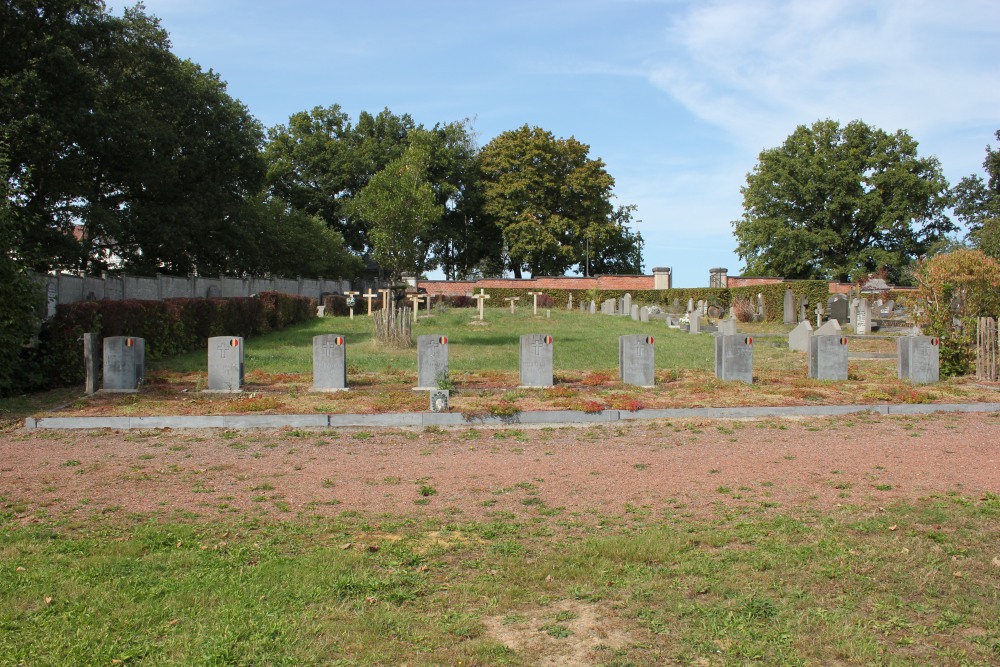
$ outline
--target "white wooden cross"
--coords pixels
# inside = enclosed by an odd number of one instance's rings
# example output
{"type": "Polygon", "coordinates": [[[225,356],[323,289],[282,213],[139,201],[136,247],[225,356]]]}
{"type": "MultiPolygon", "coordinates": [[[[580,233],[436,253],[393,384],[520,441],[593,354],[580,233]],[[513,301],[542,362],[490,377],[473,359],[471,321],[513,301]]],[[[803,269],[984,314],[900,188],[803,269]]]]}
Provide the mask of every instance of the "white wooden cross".
{"type": "Polygon", "coordinates": [[[354,307],[355,301],[354,297],[360,294],[360,292],[354,291],[348,291],[343,293],[347,296],[347,303],[349,310],[350,319],[353,320],[354,314],[354,307]]]}
{"type": "Polygon", "coordinates": [[[529,295],[533,296],[533,315],[537,315],[537,307],[538,297],[544,293],[542,292],[528,292],[529,295]]]}
{"type": "Polygon", "coordinates": [[[378,294],[372,291],[370,287],[369,287],[366,293],[362,295],[367,301],[367,314],[370,316],[372,313],[372,300],[378,296],[378,294]]]}
{"type": "Polygon", "coordinates": [[[422,295],[418,294],[412,294],[407,297],[412,301],[413,307],[413,320],[415,323],[418,319],[418,313],[420,300],[422,299],[422,295]]]}
{"type": "Polygon", "coordinates": [[[382,305],[383,309],[388,309],[389,305],[388,301],[389,299],[389,295],[391,291],[390,289],[383,288],[376,291],[382,295],[382,305]]]}
{"type": "Polygon", "coordinates": [[[512,314],[515,312],[515,302],[519,301],[519,297],[509,297],[504,299],[510,303],[510,310],[512,314]]]}
{"type": "Polygon", "coordinates": [[[479,294],[474,294],[472,298],[477,299],[478,316],[480,321],[483,321],[484,317],[484,300],[491,298],[490,295],[485,294],[483,289],[481,288],[479,294]]]}

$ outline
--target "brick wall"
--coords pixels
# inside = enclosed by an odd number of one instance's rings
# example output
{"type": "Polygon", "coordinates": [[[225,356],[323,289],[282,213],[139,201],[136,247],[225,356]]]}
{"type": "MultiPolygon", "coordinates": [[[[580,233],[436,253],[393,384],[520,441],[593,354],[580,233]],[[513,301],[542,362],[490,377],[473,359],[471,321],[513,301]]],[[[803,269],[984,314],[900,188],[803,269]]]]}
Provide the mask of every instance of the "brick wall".
{"type": "Polygon", "coordinates": [[[587,290],[595,288],[601,290],[654,290],[654,277],[638,276],[553,277],[542,277],[518,280],[514,279],[483,279],[475,281],[448,281],[426,280],[418,281],[418,287],[425,289],[428,294],[436,295],[455,296],[470,295],[480,290],[501,289],[520,289],[534,291],[557,290],[587,290]]]}
{"type": "MultiPolygon", "coordinates": [[[[758,285],[763,285],[791,282],[795,282],[781,278],[773,277],[755,277],[729,276],[727,280],[727,287],[731,288],[758,285]]],[[[852,290],[853,283],[828,282],[829,293],[834,294],[848,294],[852,290]]]]}

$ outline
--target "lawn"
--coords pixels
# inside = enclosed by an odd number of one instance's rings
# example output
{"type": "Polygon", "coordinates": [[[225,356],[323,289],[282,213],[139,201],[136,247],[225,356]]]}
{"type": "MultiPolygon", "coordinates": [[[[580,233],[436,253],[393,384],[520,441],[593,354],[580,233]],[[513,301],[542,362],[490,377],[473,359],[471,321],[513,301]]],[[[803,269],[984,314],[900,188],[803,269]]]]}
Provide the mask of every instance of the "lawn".
{"type": "Polygon", "coordinates": [[[846,506],[827,513],[773,514],[728,511],[708,520],[635,508],[615,516],[561,514],[539,503],[536,517],[497,516],[485,522],[345,514],[336,519],[162,521],[97,512],[89,519],[40,518],[26,525],[15,519],[18,504],[0,497],[0,664],[121,665],[169,664],[298,665],[533,665],[542,654],[569,658],[590,653],[600,665],[724,664],[985,665],[1000,662],[1000,626],[996,580],[1000,501],[995,495],[972,500],[955,494],[888,506],[876,513],[846,506]]]}

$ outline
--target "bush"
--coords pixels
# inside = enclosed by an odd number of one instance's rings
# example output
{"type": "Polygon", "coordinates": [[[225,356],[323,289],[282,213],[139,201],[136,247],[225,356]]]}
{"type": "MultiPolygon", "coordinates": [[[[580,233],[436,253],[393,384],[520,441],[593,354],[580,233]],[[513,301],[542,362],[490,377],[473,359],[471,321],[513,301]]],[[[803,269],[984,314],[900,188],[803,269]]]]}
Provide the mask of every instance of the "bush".
{"type": "Polygon", "coordinates": [[[445,298],[445,302],[449,307],[456,308],[477,308],[478,305],[476,300],[472,297],[464,295],[458,296],[450,296],[445,298]]]}
{"type": "Polygon", "coordinates": [[[996,316],[1000,311],[1000,263],[980,251],[963,249],[920,261],[914,275],[919,287],[918,292],[925,309],[920,321],[925,333],[940,338],[940,371],[943,376],[962,375],[972,371],[975,360],[975,351],[977,318],[981,316],[996,316]]]}
{"type": "Polygon", "coordinates": [[[112,336],[132,336],[145,338],[147,361],[205,347],[208,337],[223,335],[252,337],[305,321],[315,316],[315,303],[312,299],[266,291],[253,297],[224,299],[173,299],[161,301],[91,301],[60,305],[54,317],[43,325],[39,338],[40,344],[33,359],[39,370],[41,380],[32,383],[31,390],[83,382],[84,370],[81,340],[84,333],[96,333],[101,338],[112,336]]]}

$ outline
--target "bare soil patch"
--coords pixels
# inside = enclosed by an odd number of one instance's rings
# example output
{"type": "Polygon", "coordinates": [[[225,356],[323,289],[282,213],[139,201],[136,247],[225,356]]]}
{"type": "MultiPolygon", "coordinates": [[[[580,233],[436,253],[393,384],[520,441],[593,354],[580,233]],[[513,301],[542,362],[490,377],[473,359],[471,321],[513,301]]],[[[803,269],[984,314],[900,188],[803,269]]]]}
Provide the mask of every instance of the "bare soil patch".
{"type": "Polygon", "coordinates": [[[580,518],[637,513],[683,512],[698,515],[739,508],[777,512],[851,504],[877,508],[893,501],[954,492],[969,497],[1000,493],[1000,417],[996,414],[942,414],[914,417],[886,417],[867,413],[848,417],[750,421],[696,420],[539,429],[517,428],[279,430],[91,431],[8,430],[0,440],[0,498],[15,504],[22,521],[34,521],[38,515],[132,514],[216,518],[236,514],[288,518],[304,514],[332,516],[345,511],[402,516],[439,515],[467,521],[509,516],[572,516],[580,518]]]}

